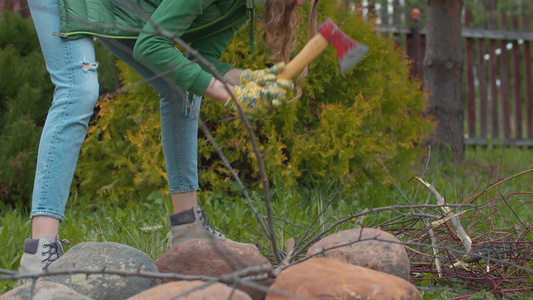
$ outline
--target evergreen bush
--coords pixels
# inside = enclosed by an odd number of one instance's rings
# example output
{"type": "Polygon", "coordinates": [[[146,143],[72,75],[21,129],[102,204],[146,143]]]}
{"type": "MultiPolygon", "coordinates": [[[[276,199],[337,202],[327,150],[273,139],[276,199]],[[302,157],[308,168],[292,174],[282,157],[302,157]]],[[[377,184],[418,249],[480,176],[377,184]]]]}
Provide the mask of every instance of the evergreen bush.
{"type": "MultiPolygon", "coordinates": [[[[333,0],[324,0],[319,3],[319,22],[329,17],[354,39],[369,46],[371,51],[354,69],[344,75],[340,76],[335,49],[331,46],[310,65],[309,74],[303,84],[303,96],[299,99],[285,104],[266,115],[252,120],[264,158],[267,175],[271,181],[274,174],[288,186],[310,181],[344,177],[361,167],[365,169],[354,179],[382,181],[386,175],[376,159],[377,154],[387,161],[388,167],[400,170],[425,150],[417,146],[432,129],[432,122],[423,115],[427,97],[420,90],[420,82],[410,80],[408,74],[409,65],[392,41],[375,33],[372,24],[362,19],[349,5],[333,0]]],[[[81,190],[89,193],[112,194],[114,199],[143,198],[153,190],[166,191],[164,163],[160,141],[158,98],[147,85],[135,88],[111,101],[102,101],[100,118],[95,122],[81,155],[77,176],[81,183],[81,190]]],[[[247,132],[239,119],[234,118],[235,113],[208,99],[203,99],[201,115],[230,162],[244,181],[252,187],[259,187],[257,167],[247,132]]],[[[231,176],[206,138],[201,133],[198,141],[199,153],[199,178],[201,187],[208,190],[230,190],[231,176]]],[[[256,52],[248,53],[249,45],[248,28],[243,28],[232,41],[222,59],[236,67],[258,69],[273,64],[264,44],[256,38],[256,52]]],[[[142,80],[126,67],[122,67],[124,87],[142,80]]],[[[300,49],[304,46],[307,32],[302,27],[299,32],[300,49]]]]}
{"type": "Polygon", "coordinates": [[[33,25],[30,19],[25,19],[17,13],[5,10],[0,21],[0,71],[0,201],[10,204],[19,203],[28,206],[30,201],[34,177],[38,143],[47,110],[50,105],[53,91],[53,86],[50,82],[33,25]]]}
{"type": "Polygon", "coordinates": [[[132,87],[126,92],[113,97],[101,99],[97,105],[98,114],[90,127],[87,138],[82,147],[76,174],[79,186],[78,194],[83,195],[104,195],[112,200],[127,200],[142,199],[155,190],[162,190],[166,185],[166,174],[164,170],[164,159],[160,131],[159,95],[147,84],[137,84],[143,80],[137,73],[123,63],[119,61],[120,78],[123,85],[132,87]]]}
{"type": "MultiPolygon", "coordinates": [[[[0,193],[0,201],[11,205],[20,204],[29,207],[31,199],[39,140],[44,122],[53,97],[54,87],[47,72],[35,29],[31,20],[24,18],[18,13],[14,13],[8,10],[3,10],[3,16],[0,20],[0,193]]],[[[99,90],[103,93],[117,89],[117,82],[114,67],[114,57],[100,45],[96,44],[97,58],[101,62],[99,71],[101,86],[99,90]]]]}
{"type": "MultiPolygon", "coordinates": [[[[311,180],[325,181],[329,178],[343,178],[363,166],[363,171],[354,179],[382,181],[386,175],[376,158],[378,153],[391,169],[402,170],[417,157],[424,153],[424,149],[417,146],[432,129],[432,121],[423,115],[428,98],[420,89],[420,82],[409,80],[409,65],[404,55],[390,39],[377,35],[372,24],[359,16],[354,6],[333,0],[319,1],[319,22],[329,17],[352,38],[370,47],[369,53],[355,68],[344,75],[340,75],[336,52],[331,46],[310,64],[309,73],[302,85],[304,93],[301,98],[278,108],[268,116],[255,120],[254,124],[263,149],[269,179],[275,173],[279,174],[284,182],[291,184],[307,182],[311,180]]],[[[251,183],[259,183],[254,157],[250,157],[251,147],[241,121],[223,122],[232,113],[221,109],[219,104],[204,101],[202,113],[203,119],[209,119],[216,141],[223,145],[233,166],[237,168],[244,179],[251,183]]],[[[239,67],[261,68],[271,63],[263,44],[259,43],[257,53],[248,54],[246,29],[230,45],[224,57],[229,63],[239,67]]],[[[202,156],[201,183],[223,189],[229,177],[220,164],[203,163],[214,155],[214,150],[206,147],[199,152],[202,156]]],[[[299,33],[300,49],[305,45],[307,32],[301,28],[299,33]]]]}

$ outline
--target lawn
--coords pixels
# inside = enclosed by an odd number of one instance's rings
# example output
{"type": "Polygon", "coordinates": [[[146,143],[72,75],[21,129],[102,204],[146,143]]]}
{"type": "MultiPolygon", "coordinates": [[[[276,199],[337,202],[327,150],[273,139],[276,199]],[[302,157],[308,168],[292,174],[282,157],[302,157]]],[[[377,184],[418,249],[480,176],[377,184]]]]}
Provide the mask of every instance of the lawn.
{"type": "MultiPolygon", "coordinates": [[[[372,214],[369,209],[390,206],[404,206],[412,204],[437,204],[434,196],[413,177],[421,177],[428,182],[450,203],[460,203],[474,195],[479,195],[469,203],[486,206],[476,209],[465,207],[460,221],[475,244],[496,237],[512,228],[514,232],[522,234],[521,241],[529,250],[529,258],[522,259],[522,267],[531,269],[532,228],[533,202],[531,198],[533,174],[526,171],[533,168],[533,156],[531,150],[518,148],[476,148],[468,147],[464,163],[455,165],[451,163],[430,163],[426,168],[426,158],[421,158],[420,163],[409,170],[391,171],[391,180],[380,183],[359,183],[355,186],[347,186],[335,197],[341,186],[338,180],[309,184],[296,188],[287,186],[276,180],[270,188],[270,198],[276,222],[277,239],[280,243],[290,237],[299,238],[317,218],[313,228],[319,232],[345,217],[346,221],[329,232],[362,226],[381,228],[395,234],[410,247],[411,236],[401,229],[410,228],[420,233],[424,228],[424,223],[409,215],[413,212],[408,209],[389,210],[372,214]],[[365,211],[369,213],[356,218],[349,216],[365,211]],[[511,178],[500,184],[496,182],[506,178],[511,178]],[[399,219],[399,212],[405,215],[399,219]]],[[[169,244],[168,228],[171,209],[170,196],[154,193],[145,199],[125,204],[121,204],[104,199],[89,202],[83,195],[72,195],[66,208],[66,221],[60,226],[60,236],[75,244],[88,241],[110,241],[129,245],[143,251],[155,260],[165,252],[169,244]]],[[[232,195],[216,191],[204,191],[200,193],[200,202],[210,217],[210,222],[231,239],[242,242],[257,242],[265,256],[271,257],[272,253],[265,238],[260,232],[256,218],[236,186],[232,195]]],[[[478,299],[490,299],[490,284],[473,284],[463,278],[439,277],[433,265],[416,269],[417,256],[408,251],[412,258],[412,281],[421,291],[425,299],[446,299],[474,294],[478,299]]],[[[30,235],[31,227],[27,209],[20,207],[7,207],[0,202],[0,242],[3,246],[0,262],[0,269],[17,270],[22,252],[23,240],[30,235]]],[[[521,278],[511,282],[504,281],[501,285],[507,296],[520,298],[533,295],[531,288],[527,291],[516,291],[523,281],[533,287],[533,274],[517,270],[514,275],[523,274],[521,278]]],[[[266,216],[266,209],[261,196],[263,191],[250,191],[251,200],[262,216],[266,216]]],[[[9,290],[16,284],[11,281],[0,281],[0,294],[9,290]]],[[[447,243],[443,240],[440,245],[461,248],[461,244],[447,243]]],[[[438,215],[440,210],[435,208],[423,210],[431,214],[438,215]]],[[[435,229],[436,235],[446,233],[443,226],[435,229]]],[[[509,234],[506,241],[517,239],[517,235],[509,234]]],[[[500,257],[505,262],[512,258],[500,257]]],[[[477,263],[484,266],[489,263],[477,263]]]]}

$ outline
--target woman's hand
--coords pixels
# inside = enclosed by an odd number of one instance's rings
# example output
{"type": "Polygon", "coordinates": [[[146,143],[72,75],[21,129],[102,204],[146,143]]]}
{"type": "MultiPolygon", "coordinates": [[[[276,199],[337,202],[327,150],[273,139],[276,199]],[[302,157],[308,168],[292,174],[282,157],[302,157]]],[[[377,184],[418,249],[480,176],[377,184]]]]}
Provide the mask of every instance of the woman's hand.
{"type": "MultiPolygon", "coordinates": [[[[259,80],[258,82],[250,81],[248,83],[241,85],[236,85],[232,91],[236,99],[240,104],[244,112],[253,115],[265,113],[271,106],[276,107],[280,105],[285,98],[287,90],[294,88],[292,81],[284,80],[278,80],[276,81],[274,76],[274,80],[259,80]]],[[[233,102],[233,98],[230,97],[224,107],[230,107],[236,110],[235,103],[233,102]]]]}
{"type": "MultiPolygon", "coordinates": [[[[295,88],[293,82],[288,80],[277,80],[276,75],[283,70],[284,63],[278,63],[272,67],[260,70],[239,70],[235,69],[228,72],[224,77],[227,82],[232,82],[239,83],[235,85],[227,84],[234,95],[236,100],[240,103],[243,110],[248,114],[261,114],[267,111],[271,106],[276,107],[280,105],[285,98],[287,90],[295,88]]],[[[223,82],[213,78],[204,95],[219,101],[226,107],[230,107],[237,110],[230,93],[223,82]]]]}
{"type": "Polygon", "coordinates": [[[255,82],[260,85],[264,84],[266,82],[272,81],[276,81],[276,75],[282,71],[285,65],[282,61],[281,63],[276,64],[272,67],[261,70],[253,70],[247,69],[243,70],[240,76],[240,85],[244,85],[250,82],[255,82]]]}

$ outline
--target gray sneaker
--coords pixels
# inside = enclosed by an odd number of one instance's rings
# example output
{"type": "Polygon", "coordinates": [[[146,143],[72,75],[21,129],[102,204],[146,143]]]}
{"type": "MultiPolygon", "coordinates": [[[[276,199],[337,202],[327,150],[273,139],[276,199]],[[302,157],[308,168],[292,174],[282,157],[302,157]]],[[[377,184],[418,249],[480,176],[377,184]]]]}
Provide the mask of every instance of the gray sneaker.
{"type": "Polygon", "coordinates": [[[42,272],[52,263],[58,259],[64,253],[62,245],[71,245],[68,241],[59,239],[52,236],[43,236],[42,238],[36,239],[27,238],[24,243],[24,252],[21,259],[19,273],[30,273],[34,274],[42,272]]]}
{"type": "Polygon", "coordinates": [[[208,216],[204,212],[203,208],[196,206],[189,210],[176,214],[170,215],[171,225],[171,240],[170,244],[171,248],[189,239],[216,239],[224,241],[228,240],[224,235],[211,227],[208,216]]]}

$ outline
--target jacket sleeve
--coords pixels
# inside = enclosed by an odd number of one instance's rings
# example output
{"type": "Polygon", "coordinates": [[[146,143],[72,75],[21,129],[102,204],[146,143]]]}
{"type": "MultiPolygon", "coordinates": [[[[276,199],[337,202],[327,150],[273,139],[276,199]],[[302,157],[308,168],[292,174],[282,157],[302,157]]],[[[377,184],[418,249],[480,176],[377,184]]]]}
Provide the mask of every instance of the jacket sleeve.
{"type": "MultiPolygon", "coordinates": [[[[237,24],[230,28],[208,38],[195,41],[191,45],[192,48],[198,50],[201,55],[207,60],[214,65],[214,66],[221,75],[223,75],[234,67],[229,64],[220,62],[220,60],[230,41],[234,37],[237,30],[242,27],[242,25],[246,23],[248,19],[244,19],[237,24]]],[[[207,71],[207,67],[203,66],[201,67],[207,71]]]]}
{"type": "MultiPolygon", "coordinates": [[[[136,60],[146,65],[155,72],[166,72],[165,76],[187,91],[197,95],[204,94],[213,76],[197,63],[193,63],[174,47],[174,43],[171,39],[161,36],[161,31],[181,37],[186,29],[190,27],[193,20],[202,13],[203,9],[213,3],[214,0],[195,1],[191,0],[164,0],[155,11],[145,26],[136,43],[133,55],[136,60]]],[[[234,34],[234,27],[197,43],[198,50],[211,62],[215,63],[214,59],[219,58],[234,34]]]]}

